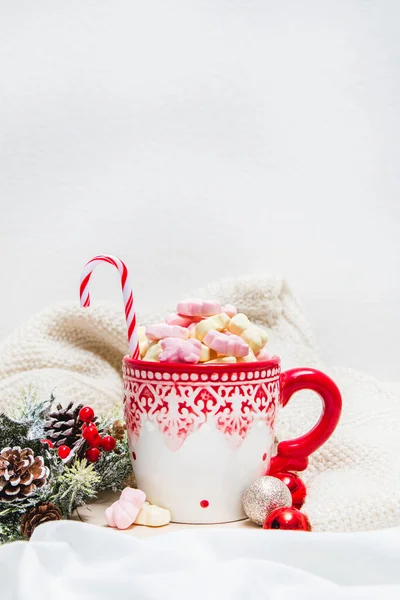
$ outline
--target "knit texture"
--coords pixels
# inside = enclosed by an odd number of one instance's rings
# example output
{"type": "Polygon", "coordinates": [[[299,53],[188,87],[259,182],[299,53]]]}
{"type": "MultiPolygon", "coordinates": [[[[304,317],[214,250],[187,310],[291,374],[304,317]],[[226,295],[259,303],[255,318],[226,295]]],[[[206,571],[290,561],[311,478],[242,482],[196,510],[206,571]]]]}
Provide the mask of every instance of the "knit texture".
{"type": "MultiPolygon", "coordinates": [[[[329,441],[310,458],[309,468],[301,475],[307,484],[308,492],[304,510],[308,515],[315,531],[351,531],[375,529],[400,525],[400,455],[398,451],[398,424],[400,420],[399,386],[386,384],[352,369],[328,367],[321,362],[308,324],[301,309],[284,280],[278,277],[260,275],[213,283],[200,290],[192,291],[193,295],[218,299],[223,303],[233,303],[253,321],[263,325],[269,330],[269,349],[282,357],[282,369],[304,366],[319,368],[335,380],[343,395],[343,410],[340,424],[329,441]]],[[[9,411],[24,387],[33,383],[44,397],[54,389],[58,400],[64,404],[69,401],[83,402],[103,411],[122,400],[121,362],[123,355],[127,353],[126,330],[122,308],[98,303],[92,308],[83,310],[74,302],[43,311],[35,316],[0,345],[0,410],[9,411]]],[[[308,392],[299,392],[280,413],[277,428],[279,440],[289,439],[307,431],[318,419],[320,404],[319,398],[308,392]]],[[[161,307],[158,314],[138,314],[139,322],[144,324],[161,320],[174,307],[161,307]]]]}

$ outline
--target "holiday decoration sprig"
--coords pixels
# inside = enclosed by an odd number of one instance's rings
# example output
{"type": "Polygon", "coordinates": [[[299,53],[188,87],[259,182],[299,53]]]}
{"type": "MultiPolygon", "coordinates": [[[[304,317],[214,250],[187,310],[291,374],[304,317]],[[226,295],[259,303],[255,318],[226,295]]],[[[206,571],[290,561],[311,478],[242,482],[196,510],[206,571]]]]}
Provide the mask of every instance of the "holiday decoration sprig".
{"type": "Polygon", "coordinates": [[[51,502],[60,508],[63,515],[69,517],[76,507],[86,503],[89,499],[93,499],[97,495],[98,485],[101,479],[100,475],[96,472],[93,464],[89,464],[85,459],[76,459],[71,466],[66,466],[56,478],[54,486],[53,493],[50,497],[51,502]]]}
{"type": "Polygon", "coordinates": [[[25,390],[11,415],[0,414],[0,543],[30,537],[35,527],[44,522],[64,518],[70,518],[75,509],[93,499],[102,491],[117,491],[132,482],[133,476],[127,441],[126,429],[120,412],[116,409],[106,416],[97,417],[91,407],[71,402],[64,407],[57,403],[53,392],[47,400],[40,399],[35,389],[30,387],[25,390]]]}

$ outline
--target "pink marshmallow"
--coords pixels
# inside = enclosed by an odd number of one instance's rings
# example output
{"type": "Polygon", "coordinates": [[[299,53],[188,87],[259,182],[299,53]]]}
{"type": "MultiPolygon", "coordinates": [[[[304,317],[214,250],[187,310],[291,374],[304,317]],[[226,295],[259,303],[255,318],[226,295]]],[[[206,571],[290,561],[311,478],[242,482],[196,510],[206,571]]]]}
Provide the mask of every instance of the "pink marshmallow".
{"type": "Polygon", "coordinates": [[[200,300],[202,299],[189,299],[178,302],[177,307],[177,312],[182,315],[194,317],[206,317],[215,315],[221,313],[221,306],[219,302],[210,300],[211,301],[200,300]]]}
{"type": "Polygon", "coordinates": [[[165,320],[167,324],[172,325],[176,325],[184,327],[188,327],[192,322],[192,318],[188,316],[181,315],[176,313],[171,313],[169,314],[168,314],[165,320]]]}
{"type": "Polygon", "coordinates": [[[222,306],[222,312],[226,314],[231,318],[237,314],[237,310],[235,306],[230,304],[229,304],[222,306]]]}
{"type": "Polygon", "coordinates": [[[229,336],[215,330],[211,330],[203,337],[203,343],[220,354],[228,356],[241,357],[247,356],[249,352],[249,346],[239,336],[232,334],[229,336]]]}
{"type": "Polygon", "coordinates": [[[113,509],[114,505],[116,505],[118,501],[115,502],[105,510],[105,519],[108,526],[112,527],[116,527],[116,525],[113,516],[113,509]]]}
{"type": "Polygon", "coordinates": [[[133,524],[146,499],[146,494],[141,490],[127,487],[122,492],[120,498],[105,510],[105,518],[108,525],[119,529],[126,529],[133,524]]]}
{"type": "Polygon", "coordinates": [[[114,527],[120,529],[126,529],[133,524],[138,514],[140,509],[136,507],[132,504],[126,501],[123,501],[120,499],[107,508],[105,512],[105,518],[107,523],[110,527],[114,527]]]}
{"type": "Polygon", "coordinates": [[[161,341],[162,351],[159,356],[159,362],[173,362],[196,363],[199,361],[201,353],[201,342],[196,339],[181,340],[176,338],[166,338],[161,341]]]}
{"type": "Polygon", "coordinates": [[[274,356],[267,351],[265,345],[256,356],[257,360],[260,361],[264,361],[269,360],[274,356]]]}
{"type": "Polygon", "coordinates": [[[126,529],[131,526],[134,522],[138,514],[140,509],[135,506],[129,502],[121,500],[117,501],[113,507],[112,513],[113,519],[115,523],[116,528],[121,529],[126,529]]]}
{"type": "Polygon", "coordinates": [[[158,324],[146,326],[146,335],[148,339],[152,341],[167,338],[167,337],[172,338],[187,339],[189,334],[188,329],[177,325],[172,325],[165,323],[158,324]]]}
{"type": "Polygon", "coordinates": [[[121,492],[120,499],[126,501],[127,501],[134,505],[140,509],[146,500],[146,494],[142,490],[128,487],[127,487],[121,492]]]}

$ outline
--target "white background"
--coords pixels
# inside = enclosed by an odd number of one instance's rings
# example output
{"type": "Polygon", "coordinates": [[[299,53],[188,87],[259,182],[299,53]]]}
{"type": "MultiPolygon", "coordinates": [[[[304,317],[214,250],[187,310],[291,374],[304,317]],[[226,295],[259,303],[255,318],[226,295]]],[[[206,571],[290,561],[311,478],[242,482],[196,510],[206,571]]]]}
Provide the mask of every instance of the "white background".
{"type": "MultiPolygon", "coordinates": [[[[139,304],[146,309],[174,301],[188,290],[215,278],[265,271],[283,274],[304,306],[325,359],[393,379],[398,378],[400,289],[398,273],[400,242],[399,107],[400,3],[393,1],[336,1],[201,0],[24,1],[0,2],[0,109],[1,143],[0,168],[0,252],[1,292],[0,339],[34,312],[56,302],[76,298],[81,267],[96,253],[119,254],[128,264],[139,304]]],[[[118,276],[106,267],[95,275],[93,299],[120,300],[118,276]]]]}

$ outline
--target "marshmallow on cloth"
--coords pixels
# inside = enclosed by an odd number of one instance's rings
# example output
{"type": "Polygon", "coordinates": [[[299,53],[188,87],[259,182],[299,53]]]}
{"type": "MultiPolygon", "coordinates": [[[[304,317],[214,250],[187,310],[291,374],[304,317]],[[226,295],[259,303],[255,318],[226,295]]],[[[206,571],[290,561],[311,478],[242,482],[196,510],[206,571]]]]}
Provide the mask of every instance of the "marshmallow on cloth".
{"type": "Polygon", "coordinates": [[[219,302],[211,300],[189,299],[178,302],[177,307],[177,312],[182,315],[193,317],[206,317],[214,315],[221,313],[221,306],[219,302]]]}
{"type": "Polygon", "coordinates": [[[134,523],[146,499],[146,494],[140,490],[127,487],[123,490],[119,499],[106,509],[105,514],[105,518],[108,525],[119,529],[126,529],[134,523]]]}
{"type": "Polygon", "coordinates": [[[140,510],[135,522],[136,525],[144,525],[150,527],[158,527],[166,525],[170,522],[171,516],[169,510],[160,507],[156,505],[152,505],[147,502],[145,502],[140,510]]]}
{"type": "Polygon", "coordinates": [[[196,339],[183,340],[176,338],[166,338],[160,341],[162,350],[159,356],[159,362],[171,362],[198,363],[202,352],[202,345],[200,341],[196,339]]]}
{"type": "Polygon", "coordinates": [[[203,343],[215,351],[219,354],[232,356],[235,357],[245,357],[249,352],[249,346],[238,336],[233,334],[229,335],[226,335],[215,330],[212,330],[207,332],[203,339],[203,343]]]}
{"type": "Polygon", "coordinates": [[[148,339],[153,340],[158,340],[166,338],[172,338],[187,339],[189,336],[189,332],[187,328],[177,325],[170,325],[166,323],[157,324],[146,326],[146,335],[148,339]]]}

